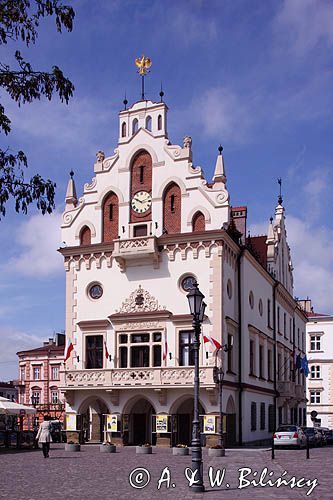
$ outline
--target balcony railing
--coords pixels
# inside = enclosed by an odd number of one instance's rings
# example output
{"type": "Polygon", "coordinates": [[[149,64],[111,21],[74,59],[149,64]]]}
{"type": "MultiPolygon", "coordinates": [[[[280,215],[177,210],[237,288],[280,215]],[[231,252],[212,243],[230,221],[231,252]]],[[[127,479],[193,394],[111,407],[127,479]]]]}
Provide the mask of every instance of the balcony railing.
{"type": "Polygon", "coordinates": [[[155,236],[146,236],[144,237],[136,237],[129,239],[124,239],[114,240],[114,246],[113,255],[121,269],[125,269],[127,265],[134,265],[137,260],[144,260],[153,263],[155,267],[158,265],[159,260],[159,256],[157,244],[157,240],[155,236]]]}
{"type": "MultiPolygon", "coordinates": [[[[168,368],[129,368],[105,370],[73,370],[61,372],[61,389],[82,388],[106,388],[147,387],[161,388],[174,387],[184,387],[193,386],[194,382],[194,368],[190,367],[172,367],[168,368]]],[[[213,367],[200,367],[200,385],[204,387],[211,387],[215,385],[213,381],[213,367]]]]}
{"type": "Polygon", "coordinates": [[[295,397],[295,382],[291,381],[279,381],[277,384],[277,389],[280,394],[280,397],[284,397],[289,398],[295,397]]]}

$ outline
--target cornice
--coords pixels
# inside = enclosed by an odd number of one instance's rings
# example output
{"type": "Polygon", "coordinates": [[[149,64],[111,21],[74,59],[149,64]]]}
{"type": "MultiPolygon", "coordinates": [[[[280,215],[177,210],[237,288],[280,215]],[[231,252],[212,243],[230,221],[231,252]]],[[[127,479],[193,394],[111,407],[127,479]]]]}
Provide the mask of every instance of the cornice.
{"type": "Polygon", "coordinates": [[[100,320],[84,320],[77,323],[81,330],[85,330],[97,328],[105,328],[109,326],[110,326],[110,321],[106,319],[102,319],[100,320]]]}
{"type": "Polygon", "coordinates": [[[126,312],[116,313],[109,316],[110,321],[114,323],[143,320],[166,319],[172,317],[172,313],[167,310],[158,310],[156,311],[147,311],[127,313],[126,312]]]}

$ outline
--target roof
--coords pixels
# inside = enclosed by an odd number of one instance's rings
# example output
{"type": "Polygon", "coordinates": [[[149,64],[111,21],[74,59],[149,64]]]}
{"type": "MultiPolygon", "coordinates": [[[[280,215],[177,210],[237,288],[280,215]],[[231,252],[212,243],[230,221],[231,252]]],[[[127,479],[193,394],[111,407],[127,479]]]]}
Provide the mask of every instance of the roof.
{"type": "Polygon", "coordinates": [[[237,207],[233,207],[231,208],[232,212],[237,211],[245,211],[243,210],[247,211],[247,206],[239,206],[237,207]]]}
{"type": "Polygon", "coordinates": [[[250,244],[255,255],[255,256],[262,266],[266,269],[267,267],[267,247],[266,242],[267,238],[266,234],[261,236],[251,236],[250,239],[250,244]]]}
{"type": "Polygon", "coordinates": [[[48,344],[47,345],[32,349],[28,350],[20,351],[15,354],[20,355],[30,355],[37,354],[35,355],[52,354],[62,354],[64,353],[65,345],[59,346],[48,344]]]}
{"type": "Polygon", "coordinates": [[[329,317],[329,315],[321,313],[309,312],[307,312],[305,313],[308,318],[315,317],[329,317]]]}

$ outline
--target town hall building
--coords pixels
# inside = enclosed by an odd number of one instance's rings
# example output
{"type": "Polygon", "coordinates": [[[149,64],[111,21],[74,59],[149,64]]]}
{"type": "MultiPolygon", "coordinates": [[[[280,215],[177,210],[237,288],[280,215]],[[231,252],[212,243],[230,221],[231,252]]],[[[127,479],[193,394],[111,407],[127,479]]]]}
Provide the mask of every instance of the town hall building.
{"type": "Polygon", "coordinates": [[[187,295],[196,279],[207,304],[202,330],[203,335],[229,348],[220,350],[217,357],[213,342],[200,342],[200,413],[202,417],[219,415],[219,394],[213,378],[214,366],[222,364],[224,372],[223,395],[224,430],[227,444],[259,443],[269,439],[279,423],[305,423],[306,400],[304,374],[296,380],[294,362],[296,354],[305,355],[304,337],[306,317],[293,298],[293,271],[285,224],[285,212],[281,196],[265,236],[251,237],[246,235],[247,207],[231,207],[222,147],[218,151],[213,179],[205,179],[202,169],[193,162],[191,137],[185,135],[182,145],[172,144],[168,136],[167,123],[168,108],[161,98],[161,103],[143,99],[119,112],[119,140],[113,155],[97,152],[93,179],[84,185],[82,197],[77,197],[73,172],[69,180],[62,223],[62,239],[66,245],[59,250],[64,258],[66,281],[66,339],[74,347],[61,372],[60,388],[66,397],[66,413],[77,416],[77,423],[87,440],[104,440],[106,415],[118,416],[111,441],[126,445],[149,443],[164,445],[190,444],[193,413],[193,333],[187,295]],[[158,428],[158,416],[166,416],[167,426],[158,428]],[[295,335],[296,330],[302,331],[300,344],[295,335]]]}

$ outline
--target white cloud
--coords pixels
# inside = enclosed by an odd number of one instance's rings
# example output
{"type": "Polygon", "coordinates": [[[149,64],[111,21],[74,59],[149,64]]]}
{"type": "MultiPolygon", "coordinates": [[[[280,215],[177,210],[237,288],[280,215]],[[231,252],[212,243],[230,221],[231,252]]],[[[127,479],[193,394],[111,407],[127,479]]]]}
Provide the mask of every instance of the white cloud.
{"type": "Polygon", "coordinates": [[[0,326],[0,379],[5,381],[17,378],[18,376],[18,357],[16,356],[16,352],[27,349],[31,349],[35,347],[40,347],[42,344],[42,338],[35,334],[30,334],[8,327],[0,326]]]}
{"type": "MultiPolygon", "coordinates": [[[[294,269],[294,294],[300,298],[310,296],[315,311],[325,313],[333,313],[333,307],[333,231],[323,226],[309,224],[308,221],[291,215],[286,215],[286,223],[288,242],[291,249],[291,253],[294,269]]],[[[267,223],[259,223],[251,226],[251,234],[262,234],[267,232],[267,223]]]]}
{"type": "Polygon", "coordinates": [[[42,277],[51,276],[63,270],[62,262],[62,258],[57,251],[60,245],[60,235],[61,215],[55,211],[53,214],[44,216],[40,214],[34,215],[17,227],[15,237],[18,247],[17,256],[11,258],[8,264],[1,265],[4,272],[7,269],[13,270],[17,273],[27,276],[42,277]]]}
{"type": "Polygon", "coordinates": [[[282,7],[274,21],[274,27],[279,37],[279,42],[284,49],[287,48],[297,55],[307,55],[308,51],[314,48],[323,41],[329,46],[333,44],[333,3],[328,0],[284,0],[282,7]]]}

